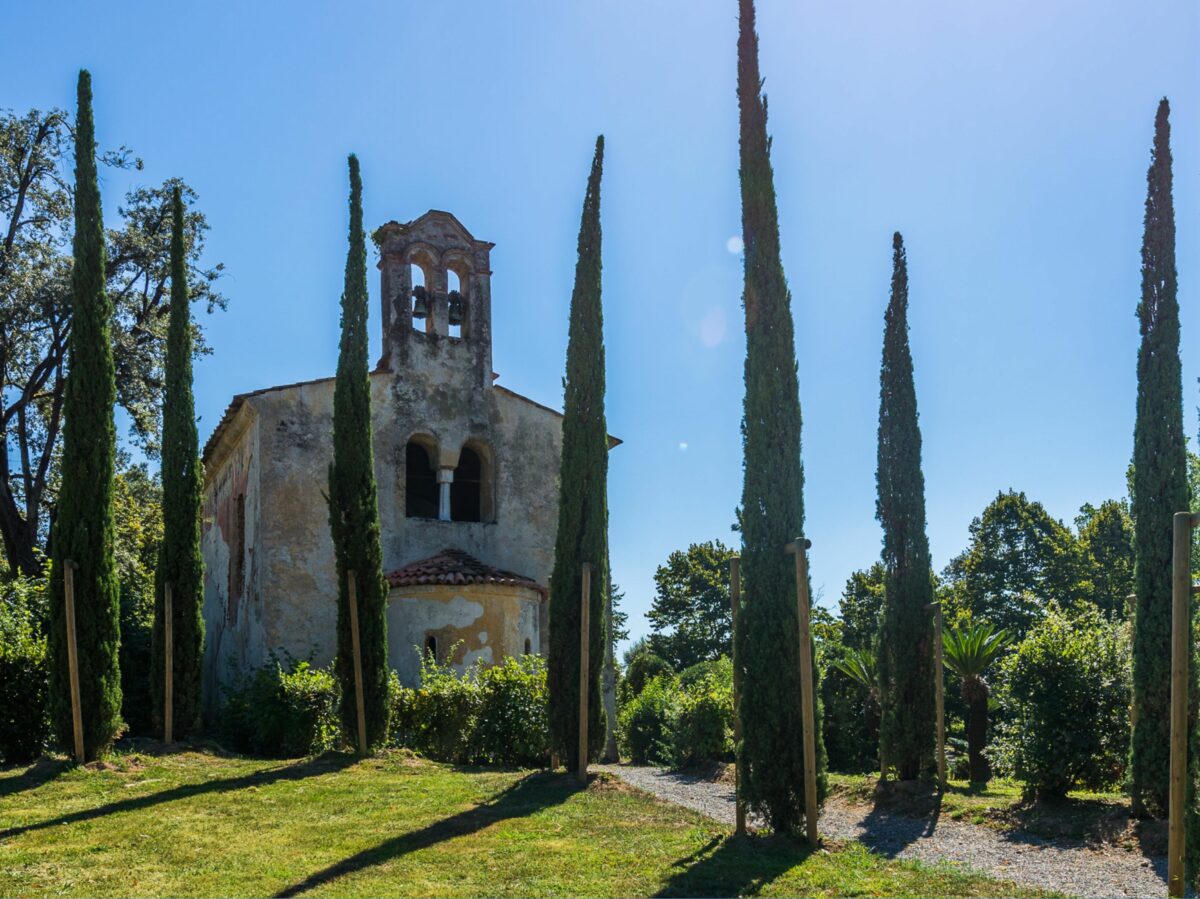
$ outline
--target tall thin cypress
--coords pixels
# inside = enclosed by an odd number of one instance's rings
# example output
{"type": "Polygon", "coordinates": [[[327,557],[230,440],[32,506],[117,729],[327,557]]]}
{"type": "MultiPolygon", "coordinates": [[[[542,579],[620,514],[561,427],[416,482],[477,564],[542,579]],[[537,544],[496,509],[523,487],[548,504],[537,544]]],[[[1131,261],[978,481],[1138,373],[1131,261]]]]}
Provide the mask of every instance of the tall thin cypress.
{"type": "MultiPolygon", "coordinates": [[[[774,830],[787,831],[799,826],[805,805],[799,658],[798,625],[794,564],[783,548],[802,534],[804,525],[800,406],[790,296],[782,266],[776,202],[767,131],[767,101],[761,92],[753,0],[740,0],[737,90],[740,114],[740,173],[744,251],[744,301],[747,347],[743,422],[744,482],[741,507],[743,606],[739,619],[738,653],[743,669],[742,706],[743,740],[740,751],[746,773],[745,792],[749,805],[763,813],[774,830]]],[[[817,709],[818,790],[824,794],[825,757],[817,709]]]]}
{"type": "Polygon", "coordinates": [[[597,140],[582,211],[574,289],[572,293],[566,367],[559,506],[554,567],[550,588],[548,681],[552,746],[566,759],[574,761],[578,752],[579,729],[581,573],[583,563],[593,564],[590,600],[588,745],[591,755],[598,753],[605,743],[605,724],[600,685],[606,637],[606,599],[609,589],[607,533],[607,493],[608,443],[605,413],[605,359],[602,328],[600,194],[604,145],[602,135],[597,140]]]}
{"type": "Polygon", "coordinates": [[[381,531],[374,466],[367,334],[368,300],[365,239],[362,218],[362,190],[358,159],[350,154],[349,245],[341,307],[341,338],[334,398],[333,436],[334,456],[329,471],[329,510],[338,584],[338,650],[335,669],[341,685],[341,718],[346,732],[354,741],[358,722],[347,572],[356,572],[358,618],[368,745],[377,746],[386,738],[389,713],[387,697],[388,671],[386,619],[388,588],[382,568],[381,531]]]}
{"type": "Polygon", "coordinates": [[[906,253],[900,232],[893,236],[893,269],[890,300],[886,311],[880,382],[877,477],[877,516],[883,528],[884,601],[877,652],[882,712],[880,731],[882,755],[901,779],[911,780],[928,771],[933,763],[935,736],[935,689],[932,652],[933,628],[931,562],[927,536],[923,473],[921,467],[921,439],[908,331],[908,283],[906,253]]]}
{"type": "Polygon", "coordinates": [[[109,745],[120,726],[121,693],[119,667],[119,595],[114,563],[113,479],[115,458],[114,404],[116,397],[114,366],[110,334],[111,304],[105,292],[105,236],[97,177],[90,73],[83,69],[79,76],[76,126],[74,263],[72,273],[72,314],[63,415],[62,481],[51,538],[52,566],[50,581],[51,710],[57,736],[64,746],[72,746],[72,720],[65,618],[64,573],[68,559],[77,566],[73,573],[77,653],[86,760],[93,760],[109,745]]]}
{"type": "Polygon", "coordinates": [[[1133,494],[1136,605],[1133,647],[1133,670],[1135,718],[1131,743],[1131,793],[1137,812],[1157,815],[1166,814],[1169,779],[1169,748],[1172,515],[1189,508],[1182,392],[1179,321],[1168,100],[1164,97],[1158,106],[1146,201],[1142,250],[1142,287],[1138,313],[1141,337],[1138,359],[1138,390],[1133,459],[1134,465],[1133,494]]]}
{"type": "Polygon", "coordinates": [[[192,383],[192,339],[184,230],[185,212],[179,185],[175,187],[172,200],[171,297],[166,354],[162,441],[163,537],[156,574],[156,602],[152,645],[151,686],[157,725],[163,726],[165,588],[169,584],[172,590],[173,727],[176,738],[187,737],[199,728],[201,709],[201,675],[204,643],[203,604],[203,564],[200,527],[203,470],[199,455],[192,383]]]}

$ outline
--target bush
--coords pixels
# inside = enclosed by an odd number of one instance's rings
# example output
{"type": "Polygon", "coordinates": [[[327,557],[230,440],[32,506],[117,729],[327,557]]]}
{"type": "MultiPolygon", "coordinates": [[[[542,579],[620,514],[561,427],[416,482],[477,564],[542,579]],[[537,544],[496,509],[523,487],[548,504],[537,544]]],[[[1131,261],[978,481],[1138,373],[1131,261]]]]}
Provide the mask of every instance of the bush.
{"type": "Polygon", "coordinates": [[[477,761],[497,765],[540,766],[549,762],[550,740],[545,660],[541,656],[524,655],[519,657],[508,657],[500,664],[478,669],[477,682],[480,694],[473,735],[470,741],[477,761]]]}
{"type": "Polygon", "coordinates": [[[668,719],[671,765],[680,767],[709,760],[731,761],[733,757],[733,708],[732,663],[728,657],[701,663],[685,670],[679,677],[680,693],[676,716],[668,719]]]}
{"type": "Polygon", "coordinates": [[[440,664],[428,655],[422,655],[420,687],[414,689],[402,687],[396,680],[390,692],[392,703],[392,744],[410,748],[431,759],[458,764],[539,765],[548,762],[550,741],[545,660],[538,656],[508,657],[495,666],[486,666],[481,662],[460,676],[447,664],[440,664]]]}
{"type": "Polygon", "coordinates": [[[341,741],[338,711],[340,695],[336,679],[330,668],[313,668],[307,660],[298,662],[286,653],[282,661],[273,653],[267,664],[247,674],[237,676],[232,686],[226,688],[220,723],[222,734],[237,750],[272,757],[294,757],[317,754],[337,747],[341,741]]]}
{"type": "Polygon", "coordinates": [[[672,764],[676,754],[671,739],[679,712],[679,683],[672,675],[660,675],[644,685],[643,689],[621,707],[618,716],[618,737],[622,754],[627,755],[634,764],[672,764]]]}
{"type": "MultiPolygon", "coordinates": [[[[420,687],[413,689],[400,687],[392,711],[392,742],[410,748],[431,759],[461,764],[468,764],[472,760],[471,739],[479,704],[479,690],[469,673],[460,678],[449,664],[439,664],[431,654],[422,654],[420,687]]],[[[448,657],[455,655],[452,647],[448,657]]]]}
{"type": "Polygon", "coordinates": [[[48,671],[45,636],[39,623],[38,612],[44,608],[44,582],[17,578],[0,587],[0,762],[10,764],[29,762],[42,753],[49,735],[48,706],[48,671]]]}
{"type": "Polygon", "coordinates": [[[1065,611],[1051,601],[1046,617],[1033,628],[1002,665],[998,700],[1005,713],[991,754],[998,768],[1024,782],[1026,793],[1041,798],[1062,798],[1071,788],[1107,789],[1120,783],[1124,775],[1129,741],[1130,653],[1127,625],[1109,622],[1093,605],[1081,605],[1065,611]]]}
{"type": "Polygon", "coordinates": [[[658,677],[674,673],[672,666],[665,660],[648,649],[643,649],[630,658],[618,688],[620,702],[624,704],[636,698],[651,681],[658,677]]]}

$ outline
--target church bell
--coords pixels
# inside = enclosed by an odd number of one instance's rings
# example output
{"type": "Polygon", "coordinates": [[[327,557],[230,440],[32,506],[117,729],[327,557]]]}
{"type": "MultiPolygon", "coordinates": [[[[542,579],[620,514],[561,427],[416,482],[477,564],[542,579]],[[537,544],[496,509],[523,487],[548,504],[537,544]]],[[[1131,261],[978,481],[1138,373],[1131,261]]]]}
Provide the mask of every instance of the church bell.
{"type": "Polygon", "coordinates": [[[451,325],[461,326],[463,322],[463,300],[459,291],[453,289],[448,296],[448,323],[451,325]]]}
{"type": "Polygon", "coordinates": [[[413,317],[418,319],[425,318],[429,314],[428,297],[426,290],[424,286],[418,285],[412,289],[412,294],[414,301],[412,313],[413,317]]]}

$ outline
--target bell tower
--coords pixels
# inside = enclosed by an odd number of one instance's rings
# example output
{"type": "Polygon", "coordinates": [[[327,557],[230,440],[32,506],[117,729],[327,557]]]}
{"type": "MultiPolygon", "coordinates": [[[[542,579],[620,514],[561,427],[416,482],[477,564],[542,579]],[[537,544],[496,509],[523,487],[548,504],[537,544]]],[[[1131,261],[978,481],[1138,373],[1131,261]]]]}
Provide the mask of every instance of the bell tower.
{"type": "Polygon", "coordinates": [[[377,229],[373,236],[380,252],[383,352],[378,368],[404,374],[423,373],[441,383],[452,382],[476,390],[490,390],[492,382],[490,279],[490,251],[494,244],[475,239],[451,213],[433,210],[406,224],[391,221],[377,229]]]}

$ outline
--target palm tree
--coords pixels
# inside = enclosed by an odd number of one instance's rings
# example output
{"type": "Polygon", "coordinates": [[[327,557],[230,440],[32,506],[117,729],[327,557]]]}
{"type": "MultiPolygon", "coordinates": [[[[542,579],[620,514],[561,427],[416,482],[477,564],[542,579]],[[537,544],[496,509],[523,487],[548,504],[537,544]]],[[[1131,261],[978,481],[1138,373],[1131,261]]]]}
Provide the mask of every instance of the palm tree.
{"type": "Polygon", "coordinates": [[[876,657],[870,649],[847,648],[845,656],[833,663],[835,668],[856,684],[865,690],[864,716],[868,735],[872,742],[878,742],[881,709],[880,700],[880,688],[878,676],[876,657]]]}
{"type": "Polygon", "coordinates": [[[970,782],[986,783],[990,778],[990,766],[983,753],[988,740],[988,703],[990,692],[984,673],[1000,654],[1013,641],[1006,630],[996,630],[992,624],[982,621],[969,623],[965,628],[947,628],[943,630],[944,663],[958,675],[961,681],[961,695],[968,704],[967,734],[970,782]]]}

